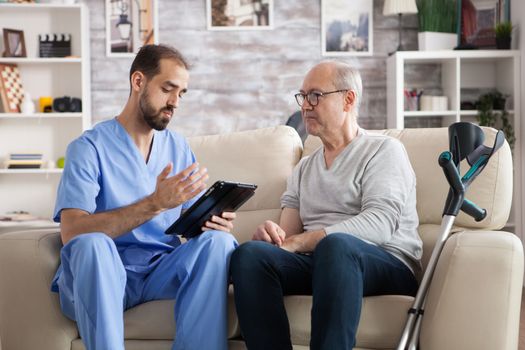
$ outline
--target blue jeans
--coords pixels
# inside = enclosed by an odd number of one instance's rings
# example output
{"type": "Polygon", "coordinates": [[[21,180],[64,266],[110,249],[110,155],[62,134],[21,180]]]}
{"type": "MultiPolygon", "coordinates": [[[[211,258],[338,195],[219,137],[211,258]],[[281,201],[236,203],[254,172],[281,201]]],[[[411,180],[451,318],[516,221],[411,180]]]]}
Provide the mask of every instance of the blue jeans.
{"type": "Polygon", "coordinates": [[[367,243],[349,234],[338,233],[331,234],[320,241],[312,255],[306,255],[291,253],[266,242],[253,241],[242,244],[232,255],[230,268],[234,285],[236,308],[243,337],[249,350],[271,350],[292,349],[288,319],[284,305],[283,295],[313,295],[313,301],[311,313],[312,317],[310,348],[314,350],[322,349],[326,350],[351,349],[355,346],[355,339],[360,315],[363,296],[391,294],[406,295],[415,295],[418,287],[417,281],[410,269],[401,261],[381,248],[367,243]]]}

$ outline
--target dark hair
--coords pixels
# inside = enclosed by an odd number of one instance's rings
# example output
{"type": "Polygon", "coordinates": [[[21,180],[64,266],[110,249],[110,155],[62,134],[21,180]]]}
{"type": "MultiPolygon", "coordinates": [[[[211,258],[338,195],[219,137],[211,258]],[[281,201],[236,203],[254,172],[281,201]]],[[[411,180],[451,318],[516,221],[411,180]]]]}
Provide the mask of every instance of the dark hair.
{"type": "Polygon", "coordinates": [[[189,69],[189,64],[179,51],[172,47],[160,44],[162,45],[146,45],[140,48],[131,66],[129,76],[130,81],[133,73],[137,71],[141,72],[149,79],[159,73],[160,69],[160,65],[159,63],[161,59],[171,59],[177,62],[179,65],[187,70],[189,69]]]}

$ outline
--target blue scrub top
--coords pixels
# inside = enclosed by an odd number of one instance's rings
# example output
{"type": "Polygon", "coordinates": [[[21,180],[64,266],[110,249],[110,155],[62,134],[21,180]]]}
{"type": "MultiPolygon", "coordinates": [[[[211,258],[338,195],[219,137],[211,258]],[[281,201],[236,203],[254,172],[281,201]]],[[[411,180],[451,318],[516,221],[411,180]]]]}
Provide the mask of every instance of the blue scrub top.
{"type": "MultiPolygon", "coordinates": [[[[132,204],[155,192],[157,177],[170,161],[174,164],[170,177],[190,166],[196,159],[187,142],[182,136],[169,130],[154,131],[153,142],[148,163],[145,162],[138,148],[122,125],[115,118],[97,124],[93,129],[85,132],[68,146],[66,154],[66,163],[59,186],[53,221],[60,222],[61,209],[76,208],[91,213],[103,212],[132,204]]],[[[178,207],[165,211],[134,229],[114,239],[121,258],[127,269],[140,270],[142,266],[146,267],[149,261],[156,255],[171,250],[180,244],[179,237],[164,234],[165,230],[180,216],[181,211],[190,207],[200,197],[197,196],[178,207]]]]}

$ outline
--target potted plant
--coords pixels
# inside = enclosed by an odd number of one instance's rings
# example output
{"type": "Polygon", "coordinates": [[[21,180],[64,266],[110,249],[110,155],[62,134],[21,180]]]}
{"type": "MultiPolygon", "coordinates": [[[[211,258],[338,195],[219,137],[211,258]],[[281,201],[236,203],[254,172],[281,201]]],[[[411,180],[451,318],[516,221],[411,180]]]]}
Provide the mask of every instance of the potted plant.
{"type": "Polygon", "coordinates": [[[506,108],[505,104],[507,96],[496,90],[484,94],[480,96],[476,103],[476,105],[478,112],[477,117],[480,124],[478,125],[499,128],[504,132],[507,140],[512,150],[514,146],[515,140],[514,130],[509,118],[509,114],[506,108]]]}
{"type": "Polygon", "coordinates": [[[458,4],[456,0],[417,0],[419,27],[418,42],[419,46],[419,50],[432,50],[453,49],[457,44],[457,6],[458,4]]]}
{"type": "Polygon", "coordinates": [[[496,24],[495,28],[496,40],[496,45],[498,49],[510,49],[511,44],[512,24],[510,21],[507,21],[496,24]]]}

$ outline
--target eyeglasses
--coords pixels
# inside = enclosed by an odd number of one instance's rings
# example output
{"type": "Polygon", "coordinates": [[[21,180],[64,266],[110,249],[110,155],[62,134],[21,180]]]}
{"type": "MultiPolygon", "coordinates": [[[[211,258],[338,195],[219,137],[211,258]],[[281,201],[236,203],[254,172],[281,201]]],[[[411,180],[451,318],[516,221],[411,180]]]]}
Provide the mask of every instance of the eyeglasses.
{"type": "Polygon", "coordinates": [[[348,91],[348,89],[341,89],[343,90],[338,90],[327,92],[323,92],[313,91],[306,94],[304,93],[298,93],[294,95],[297,102],[300,107],[302,107],[306,99],[307,102],[313,107],[317,106],[319,102],[320,97],[335,93],[344,92],[348,91]]]}

